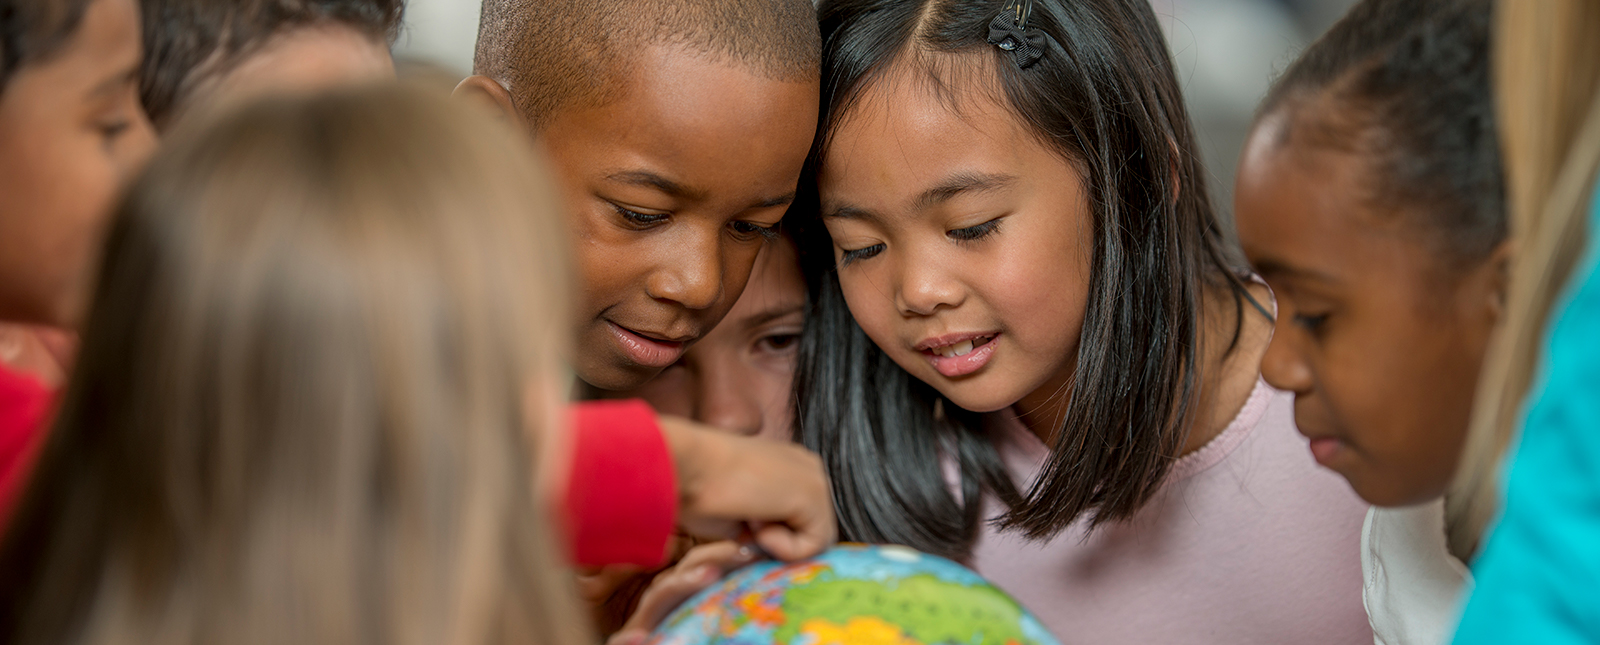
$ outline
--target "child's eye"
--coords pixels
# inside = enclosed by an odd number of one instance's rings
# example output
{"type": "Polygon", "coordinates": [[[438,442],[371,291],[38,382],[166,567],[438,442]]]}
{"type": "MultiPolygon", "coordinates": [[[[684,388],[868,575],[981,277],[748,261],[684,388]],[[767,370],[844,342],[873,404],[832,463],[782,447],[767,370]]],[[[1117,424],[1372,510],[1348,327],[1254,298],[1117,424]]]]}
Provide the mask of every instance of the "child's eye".
{"type": "Polygon", "coordinates": [[[1325,324],[1328,317],[1327,314],[1314,315],[1296,314],[1292,319],[1295,324],[1312,333],[1316,334],[1320,332],[1325,324]]]}
{"type": "Polygon", "coordinates": [[[101,122],[97,126],[104,143],[107,148],[111,147],[119,137],[127,131],[131,126],[131,122],[127,120],[122,120],[118,120],[101,122]]]}
{"type": "Polygon", "coordinates": [[[777,225],[767,226],[745,221],[734,221],[729,224],[734,232],[739,235],[749,237],[759,236],[765,239],[773,239],[778,238],[777,225]]]}
{"type": "Polygon", "coordinates": [[[877,255],[884,250],[884,245],[881,243],[858,249],[840,249],[841,253],[841,258],[839,264],[841,268],[857,261],[869,259],[877,255]]]}
{"type": "Polygon", "coordinates": [[[668,214],[651,214],[641,213],[627,208],[617,204],[608,202],[613,209],[625,220],[630,224],[634,226],[643,228],[663,222],[670,218],[668,214]]]}
{"type": "Polygon", "coordinates": [[[775,353],[779,353],[794,349],[799,339],[799,335],[795,333],[778,333],[768,335],[760,338],[757,342],[758,346],[763,350],[775,353]]]}
{"type": "Polygon", "coordinates": [[[947,232],[947,236],[960,241],[972,241],[980,239],[994,233],[998,228],[1000,221],[1000,217],[974,226],[952,230],[947,232]]]}

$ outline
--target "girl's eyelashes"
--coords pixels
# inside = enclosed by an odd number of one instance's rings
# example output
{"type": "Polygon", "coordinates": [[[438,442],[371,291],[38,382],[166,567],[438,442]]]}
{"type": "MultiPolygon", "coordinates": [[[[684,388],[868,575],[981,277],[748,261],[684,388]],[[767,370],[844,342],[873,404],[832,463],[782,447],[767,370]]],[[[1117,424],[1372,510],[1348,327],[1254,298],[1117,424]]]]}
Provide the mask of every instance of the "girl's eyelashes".
{"type": "Polygon", "coordinates": [[[1324,314],[1310,315],[1301,313],[1297,313],[1292,317],[1292,321],[1297,325],[1315,335],[1319,334],[1323,329],[1328,318],[1328,314],[1324,314]]]}
{"type": "Polygon", "coordinates": [[[635,227],[643,228],[664,222],[671,217],[667,214],[650,214],[638,212],[610,201],[606,202],[629,224],[635,227]]]}
{"type": "Polygon", "coordinates": [[[998,229],[1001,218],[996,218],[980,224],[963,228],[951,230],[946,233],[949,237],[958,241],[974,241],[988,236],[992,234],[998,229]]]}
{"type": "Polygon", "coordinates": [[[113,148],[117,141],[132,125],[130,120],[122,118],[102,120],[95,126],[99,132],[103,147],[108,151],[113,148]]]}
{"type": "Polygon", "coordinates": [[[858,249],[840,249],[841,255],[839,266],[843,267],[857,261],[869,259],[881,253],[884,249],[884,244],[880,243],[858,249]]]}
{"type": "Polygon", "coordinates": [[[778,224],[768,226],[746,221],[737,220],[730,223],[730,226],[735,233],[746,237],[757,236],[769,240],[778,238],[778,224]]]}
{"type": "Polygon", "coordinates": [[[766,335],[757,340],[757,345],[761,350],[772,353],[780,353],[795,350],[800,334],[793,332],[783,332],[766,335]]]}

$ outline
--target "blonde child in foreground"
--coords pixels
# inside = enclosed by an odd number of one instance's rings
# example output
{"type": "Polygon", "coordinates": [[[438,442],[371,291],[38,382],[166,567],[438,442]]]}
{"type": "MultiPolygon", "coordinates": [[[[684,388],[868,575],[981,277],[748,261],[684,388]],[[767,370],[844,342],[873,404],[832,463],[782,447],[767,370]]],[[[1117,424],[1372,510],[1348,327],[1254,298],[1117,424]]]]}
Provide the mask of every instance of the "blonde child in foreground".
{"type": "Polygon", "coordinates": [[[182,642],[285,643],[414,642],[566,644],[582,642],[545,510],[531,482],[554,471],[548,439],[559,427],[568,277],[557,194],[524,147],[439,99],[388,87],[309,100],[267,103],[173,140],[123,203],[109,237],[77,366],[62,411],[0,553],[0,641],[16,644],[182,642]]]}

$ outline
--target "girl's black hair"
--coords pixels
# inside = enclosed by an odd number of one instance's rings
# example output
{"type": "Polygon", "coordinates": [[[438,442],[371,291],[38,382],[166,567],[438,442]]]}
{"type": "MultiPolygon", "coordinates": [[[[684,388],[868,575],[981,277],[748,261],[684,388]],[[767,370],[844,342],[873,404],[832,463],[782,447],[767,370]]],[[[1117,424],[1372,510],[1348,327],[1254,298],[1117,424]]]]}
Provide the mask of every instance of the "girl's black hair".
{"type": "Polygon", "coordinates": [[[967,557],[981,523],[981,497],[990,492],[1008,507],[998,525],[1044,539],[1086,516],[1091,526],[1131,517],[1158,490],[1196,419],[1203,293],[1215,288],[1233,293],[1236,316],[1241,316],[1248,296],[1219,227],[1166,43],[1147,0],[1035,0],[1027,26],[1049,34],[1042,59],[1023,70],[1008,52],[986,42],[990,23],[1009,3],[998,0],[823,0],[819,8],[824,46],[821,125],[811,173],[822,158],[838,123],[872,84],[894,66],[919,65],[935,87],[952,85],[938,65],[957,53],[967,80],[994,74],[1011,113],[1082,172],[1095,236],[1090,287],[1065,421],[1038,478],[1025,493],[1012,483],[978,415],[958,408],[893,362],[855,324],[840,290],[830,242],[813,208],[794,209],[815,310],[802,336],[797,383],[799,439],[826,461],[845,540],[903,544],[959,559],[967,557]],[[953,495],[942,470],[943,458],[960,464],[959,494],[953,495]]]}
{"type": "Polygon", "coordinates": [[[58,51],[77,31],[90,0],[0,0],[0,96],[12,77],[21,67],[47,59],[58,51]]]}
{"type": "Polygon", "coordinates": [[[1299,57],[1274,85],[1260,109],[1260,118],[1284,114],[1276,145],[1292,143],[1356,154],[1365,159],[1367,199],[1378,212],[1400,214],[1426,234],[1446,260],[1470,262],[1485,258],[1508,236],[1502,166],[1495,126],[1490,47],[1493,13],[1491,0],[1365,0],[1299,57]]]}

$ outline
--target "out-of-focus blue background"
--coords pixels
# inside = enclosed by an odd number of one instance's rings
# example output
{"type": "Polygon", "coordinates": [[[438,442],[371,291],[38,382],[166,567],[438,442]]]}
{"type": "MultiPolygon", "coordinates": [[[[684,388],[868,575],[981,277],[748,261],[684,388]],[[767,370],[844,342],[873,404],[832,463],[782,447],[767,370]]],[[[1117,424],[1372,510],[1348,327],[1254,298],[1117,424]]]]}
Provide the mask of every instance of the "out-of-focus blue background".
{"type": "MultiPolygon", "coordinates": [[[[1356,0],[1150,0],[1166,32],[1212,180],[1216,202],[1223,214],[1231,213],[1233,171],[1253,110],[1272,80],[1303,47],[1345,13],[1356,0]]],[[[479,0],[413,0],[408,4],[406,25],[396,45],[396,55],[404,62],[426,64],[460,77],[470,73],[479,6],[479,0]]]]}

